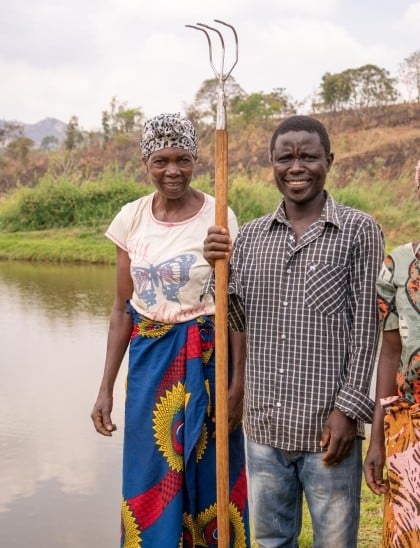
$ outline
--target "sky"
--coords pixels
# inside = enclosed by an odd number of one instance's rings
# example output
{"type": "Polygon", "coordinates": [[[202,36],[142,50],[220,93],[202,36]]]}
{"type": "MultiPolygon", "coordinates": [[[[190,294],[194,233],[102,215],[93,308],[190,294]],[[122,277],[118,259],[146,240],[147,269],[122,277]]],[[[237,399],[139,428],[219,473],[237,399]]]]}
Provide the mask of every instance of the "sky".
{"type": "MultiPolygon", "coordinates": [[[[420,0],[78,0],[0,0],[0,119],[13,120],[30,125],[50,116],[67,123],[72,115],[78,117],[80,128],[87,130],[100,129],[102,112],[109,109],[112,97],[129,108],[139,108],[147,117],[163,112],[184,111],[186,105],[193,103],[195,95],[204,81],[214,76],[209,60],[208,46],[204,33],[184,27],[188,24],[204,23],[222,29],[226,45],[225,65],[231,65],[234,48],[232,31],[213,22],[216,18],[235,26],[239,40],[239,61],[231,74],[246,93],[268,92],[282,87],[292,99],[301,103],[303,111],[317,91],[326,72],[334,73],[368,64],[374,64],[389,71],[391,76],[397,76],[400,64],[412,53],[420,48],[420,0]]],[[[212,33],[215,66],[219,67],[221,55],[220,42],[216,34],[212,33]]]]}

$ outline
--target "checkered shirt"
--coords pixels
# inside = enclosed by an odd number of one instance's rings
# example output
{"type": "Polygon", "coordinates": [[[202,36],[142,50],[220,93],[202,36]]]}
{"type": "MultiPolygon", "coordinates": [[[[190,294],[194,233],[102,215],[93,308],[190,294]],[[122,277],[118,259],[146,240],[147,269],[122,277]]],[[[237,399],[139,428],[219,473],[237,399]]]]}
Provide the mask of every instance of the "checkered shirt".
{"type": "Polygon", "coordinates": [[[244,426],[248,437],[255,442],[293,451],[320,451],[319,444],[324,423],[333,408],[339,409],[347,416],[358,420],[358,434],[364,436],[364,422],[371,422],[373,403],[368,396],[374,364],[379,329],[375,284],[383,257],[383,237],[380,227],[369,215],[336,202],[326,192],[326,200],[320,219],[310,226],[298,242],[281,204],[275,212],[245,224],[236,239],[232,256],[229,289],[229,323],[234,330],[247,332],[247,356],[244,413],[244,426]]]}

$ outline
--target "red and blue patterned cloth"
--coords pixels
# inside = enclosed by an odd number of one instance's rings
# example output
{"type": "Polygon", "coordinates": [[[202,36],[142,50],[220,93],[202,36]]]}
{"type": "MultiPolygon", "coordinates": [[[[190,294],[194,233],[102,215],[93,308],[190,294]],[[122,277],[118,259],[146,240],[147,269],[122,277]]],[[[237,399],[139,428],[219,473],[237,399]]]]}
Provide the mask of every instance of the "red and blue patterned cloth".
{"type": "MultiPolygon", "coordinates": [[[[130,306],[134,327],[130,345],[125,418],[123,473],[122,528],[121,546],[125,548],[162,546],[169,548],[200,546],[217,546],[217,527],[214,404],[215,373],[214,352],[214,326],[212,318],[203,316],[181,324],[165,324],[153,321],[141,316],[130,306]]],[[[229,445],[230,527],[232,548],[245,548],[250,547],[245,466],[242,428],[238,429],[230,435],[229,445]]]]}

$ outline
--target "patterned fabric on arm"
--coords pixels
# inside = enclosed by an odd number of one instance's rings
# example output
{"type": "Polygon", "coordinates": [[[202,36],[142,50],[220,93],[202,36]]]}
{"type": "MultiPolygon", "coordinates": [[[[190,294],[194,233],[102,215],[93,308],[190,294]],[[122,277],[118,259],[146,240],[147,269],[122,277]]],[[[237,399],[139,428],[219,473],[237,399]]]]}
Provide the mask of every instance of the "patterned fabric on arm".
{"type": "Polygon", "coordinates": [[[386,461],[390,490],[385,498],[383,528],[383,548],[392,548],[399,546],[416,547],[420,545],[420,404],[411,405],[405,401],[394,397],[382,402],[386,412],[384,424],[385,429],[386,461]]]}
{"type": "Polygon", "coordinates": [[[385,259],[377,282],[378,300],[382,326],[384,330],[392,330],[399,329],[402,346],[401,361],[397,375],[398,394],[410,403],[420,403],[420,261],[415,257],[412,244],[408,243],[394,249],[385,259]]]}

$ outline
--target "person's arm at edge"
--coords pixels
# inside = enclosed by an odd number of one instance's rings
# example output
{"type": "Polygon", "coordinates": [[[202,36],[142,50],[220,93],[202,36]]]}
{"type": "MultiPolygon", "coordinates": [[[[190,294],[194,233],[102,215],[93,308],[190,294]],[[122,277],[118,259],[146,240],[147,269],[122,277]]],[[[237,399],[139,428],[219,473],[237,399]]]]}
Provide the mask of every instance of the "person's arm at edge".
{"type": "Polygon", "coordinates": [[[379,357],[377,374],[375,404],[370,441],[364,464],[364,471],[366,482],[370,489],[377,495],[385,494],[389,489],[388,481],[383,476],[383,471],[385,463],[384,424],[384,411],[380,402],[381,398],[397,395],[396,375],[400,361],[401,355],[401,341],[399,330],[383,331],[383,339],[379,357]]]}
{"type": "Polygon", "coordinates": [[[116,294],[111,314],[108,333],[105,363],[103,375],[97,399],[92,410],[91,417],[97,432],[105,436],[112,436],[112,432],[116,429],[116,425],[112,423],[111,416],[113,404],[113,388],[122,361],[129,343],[132,330],[132,320],[126,309],[126,301],[132,296],[133,286],[130,274],[130,260],[127,252],[116,245],[117,263],[116,267],[117,283],[116,294]]]}

